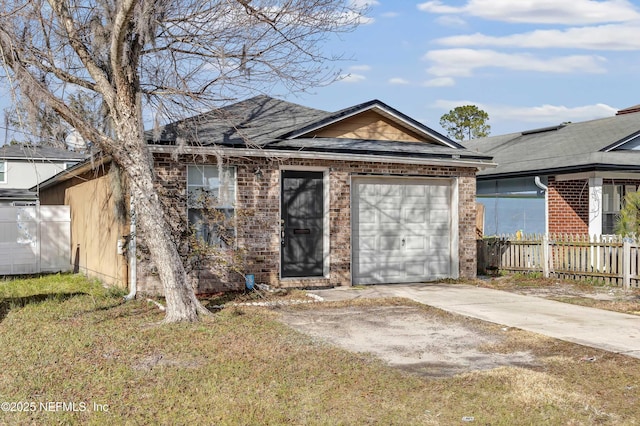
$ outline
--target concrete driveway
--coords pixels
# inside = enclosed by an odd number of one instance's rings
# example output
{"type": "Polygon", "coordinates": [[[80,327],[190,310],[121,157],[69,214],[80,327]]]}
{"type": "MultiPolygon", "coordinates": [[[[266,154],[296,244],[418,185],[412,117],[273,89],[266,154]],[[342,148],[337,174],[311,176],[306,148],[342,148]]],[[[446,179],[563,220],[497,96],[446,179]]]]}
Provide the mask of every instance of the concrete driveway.
{"type": "Polygon", "coordinates": [[[636,316],[558,302],[537,297],[520,295],[508,292],[472,286],[456,284],[422,284],[400,285],[376,285],[363,288],[341,287],[331,289],[315,290],[310,292],[328,301],[336,301],[363,298],[402,297],[447,311],[510,327],[514,327],[586,346],[626,355],[631,357],[640,358],[640,316],[636,316]]]}

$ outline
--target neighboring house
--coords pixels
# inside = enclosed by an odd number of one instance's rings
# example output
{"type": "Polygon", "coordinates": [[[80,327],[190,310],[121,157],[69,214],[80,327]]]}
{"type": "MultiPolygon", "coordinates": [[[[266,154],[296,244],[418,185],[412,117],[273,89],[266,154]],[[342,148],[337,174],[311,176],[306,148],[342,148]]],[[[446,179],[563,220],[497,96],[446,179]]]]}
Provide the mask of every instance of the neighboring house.
{"type": "Polygon", "coordinates": [[[640,183],[640,106],[622,110],[612,117],[576,123],[565,123],[558,126],[475,140],[468,143],[469,148],[492,156],[499,167],[478,173],[477,200],[485,206],[484,234],[490,235],[522,231],[526,233],[557,233],[605,235],[614,233],[614,224],[623,204],[625,193],[638,190],[640,183]]]}
{"type": "MultiPolygon", "coordinates": [[[[243,274],[254,274],[256,282],[279,287],[320,287],[378,283],[418,282],[443,278],[474,277],[476,272],[475,218],[475,178],[477,170],[493,166],[490,156],[474,153],[398,111],[376,100],[332,113],[305,107],[265,96],[260,96],[166,126],[155,141],[148,140],[155,160],[156,181],[175,235],[188,235],[189,226],[202,241],[231,250],[240,248],[244,257],[243,274]],[[204,206],[197,199],[203,192],[216,195],[217,205],[208,205],[227,217],[235,215],[235,226],[220,231],[236,237],[230,248],[214,223],[202,223],[204,206]]],[[[42,203],[64,203],[71,206],[74,259],[80,269],[122,285],[126,279],[126,261],[117,259],[117,240],[130,233],[127,223],[114,217],[115,206],[124,204],[113,194],[109,158],[90,164],[84,163],[42,184],[42,203]]],[[[222,277],[205,261],[189,274],[199,294],[244,286],[245,279],[241,274],[222,277]]],[[[159,280],[144,248],[144,236],[138,239],[138,253],[128,256],[137,260],[134,271],[139,292],[161,292],[159,280]]],[[[193,253],[187,239],[175,242],[184,257],[193,253]]]]}
{"type": "Polygon", "coordinates": [[[38,198],[38,192],[30,191],[29,188],[36,187],[41,182],[59,173],[68,167],[84,160],[85,156],[81,154],[55,148],[26,145],[2,145],[0,149],[0,205],[27,205],[34,204],[38,198]]]}

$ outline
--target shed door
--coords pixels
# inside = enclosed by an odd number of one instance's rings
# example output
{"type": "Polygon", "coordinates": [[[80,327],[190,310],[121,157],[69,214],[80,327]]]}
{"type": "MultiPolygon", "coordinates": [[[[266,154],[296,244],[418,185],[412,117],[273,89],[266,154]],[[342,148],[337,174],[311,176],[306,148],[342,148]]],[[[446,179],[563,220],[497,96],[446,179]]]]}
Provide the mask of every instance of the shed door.
{"type": "Polygon", "coordinates": [[[452,223],[452,180],[387,178],[355,178],[352,183],[352,232],[353,284],[402,283],[426,281],[453,276],[452,223]]]}
{"type": "Polygon", "coordinates": [[[281,240],[281,265],[282,277],[301,277],[322,276],[324,272],[323,256],[324,214],[323,172],[296,171],[282,171],[281,240]]]}

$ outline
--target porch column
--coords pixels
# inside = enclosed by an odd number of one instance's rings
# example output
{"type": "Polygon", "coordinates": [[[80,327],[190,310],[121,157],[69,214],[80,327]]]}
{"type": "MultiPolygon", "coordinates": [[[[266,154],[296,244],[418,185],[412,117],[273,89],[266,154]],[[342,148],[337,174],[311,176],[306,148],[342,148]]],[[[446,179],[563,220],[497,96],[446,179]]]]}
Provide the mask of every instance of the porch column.
{"type": "Polygon", "coordinates": [[[591,236],[595,235],[599,236],[602,234],[603,194],[602,190],[603,180],[602,178],[589,178],[589,235],[591,236]]]}

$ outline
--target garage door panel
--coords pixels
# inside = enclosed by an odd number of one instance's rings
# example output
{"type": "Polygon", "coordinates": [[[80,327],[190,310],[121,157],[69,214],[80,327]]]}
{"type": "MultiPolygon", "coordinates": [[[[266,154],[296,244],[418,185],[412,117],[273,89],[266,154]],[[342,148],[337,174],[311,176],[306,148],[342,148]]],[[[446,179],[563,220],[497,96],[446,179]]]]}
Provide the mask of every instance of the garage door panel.
{"type": "Polygon", "coordinates": [[[406,185],[405,190],[405,197],[410,198],[412,197],[423,198],[427,196],[429,190],[427,186],[423,185],[406,185]]]}
{"type": "Polygon", "coordinates": [[[399,251],[402,247],[401,241],[398,237],[394,235],[395,236],[380,236],[379,240],[379,244],[377,248],[378,249],[383,252],[390,252],[388,251],[394,252],[399,251]]]}
{"type": "Polygon", "coordinates": [[[443,236],[429,236],[428,240],[429,242],[429,247],[431,251],[437,252],[444,251],[448,252],[450,247],[450,243],[449,239],[443,236]]]}
{"type": "Polygon", "coordinates": [[[391,223],[395,224],[399,224],[401,220],[401,212],[397,207],[388,207],[384,206],[379,208],[380,215],[379,218],[380,223],[386,224],[391,223]]]}
{"type": "Polygon", "coordinates": [[[403,216],[405,223],[412,224],[419,224],[422,226],[426,223],[426,219],[428,216],[428,212],[426,208],[410,207],[412,208],[403,208],[403,216]]]}
{"type": "Polygon", "coordinates": [[[354,283],[366,284],[422,281],[451,276],[451,181],[423,179],[418,182],[392,178],[378,179],[374,183],[365,178],[353,180],[353,273],[354,283]]]}
{"type": "Polygon", "coordinates": [[[372,206],[362,206],[362,207],[359,213],[360,215],[359,220],[360,218],[360,224],[363,225],[371,224],[375,224],[376,222],[377,209],[372,206]]]}
{"type": "Polygon", "coordinates": [[[427,240],[426,236],[406,236],[405,239],[405,245],[404,247],[406,251],[419,251],[424,252],[427,248],[427,240]]]}
{"type": "Polygon", "coordinates": [[[432,276],[438,278],[445,278],[450,276],[450,271],[449,260],[437,260],[433,259],[435,260],[430,261],[428,265],[428,273],[432,276]]]}
{"type": "Polygon", "coordinates": [[[422,280],[426,276],[430,274],[427,268],[426,262],[424,261],[405,262],[406,277],[408,281],[418,281],[422,280]]]}
{"type": "Polygon", "coordinates": [[[432,209],[429,213],[429,222],[430,224],[439,223],[446,223],[448,224],[450,220],[450,211],[448,210],[436,209],[432,209]]]}
{"type": "Polygon", "coordinates": [[[376,241],[377,239],[375,235],[369,236],[361,236],[354,240],[354,246],[357,247],[359,253],[368,252],[370,251],[373,252],[376,250],[376,241]]]}
{"type": "Polygon", "coordinates": [[[391,197],[395,196],[400,197],[402,194],[402,185],[396,184],[385,184],[383,185],[377,185],[378,190],[377,194],[383,197],[391,197]]]}

